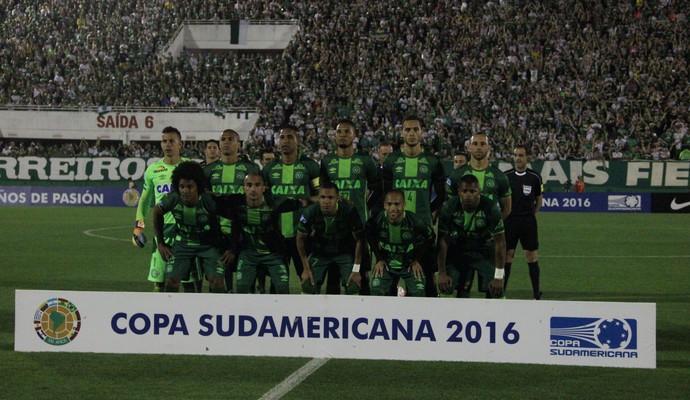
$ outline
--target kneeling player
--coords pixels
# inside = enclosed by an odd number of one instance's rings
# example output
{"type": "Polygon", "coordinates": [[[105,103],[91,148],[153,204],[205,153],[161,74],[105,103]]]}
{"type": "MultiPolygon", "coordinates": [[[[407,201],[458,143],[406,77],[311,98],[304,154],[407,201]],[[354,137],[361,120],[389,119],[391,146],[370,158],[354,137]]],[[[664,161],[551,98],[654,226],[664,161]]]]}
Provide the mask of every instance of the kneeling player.
{"type": "Polygon", "coordinates": [[[371,283],[371,294],[382,296],[389,295],[390,289],[398,279],[404,280],[407,290],[407,295],[413,297],[425,297],[425,275],[420,263],[433,240],[433,231],[430,225],[415,214],[409,211],[405,211],[405,200],[403,192],[399,190],[390,190],[384,197],[384,211],[368,220],[365,231],[372,250],[377,258],[377,262],[374,267],[371,283]]]}
{"type": "Polygon", "coordinates": [[[309,294],[317,294],[317,288],[323,284],[324,276],[329,265],[335,264],[340,274],[341,285],[345,288],[345,294],[358,294],[361,284],[360,268],[362,248],[361,236],[363,227],[357,210],[350,204],[340,199],[337,186],[330,182],[324,182],[319,189],[318,202],[309,206],[304,210],[298,226],[296,241],[299,254],[304,268],[301,278],[303,292],[309,294]]]}
{"type": "MultiPolygon", "coordinates": [[[[460,277],[470,269],[475,270],[483,277],[484,286],[479,289],[485,292],[487,298],[498,298],[503,296],[504,265],[506,252],[504,229],[500,211],[496,202],[481,194],[477,177],[469,174],[463,176],[458,187],[458,197],[451,198],[443,206],[440,213],[438,229],[439,234],[437,259],[439,272],[438,282],[440,291],[445,294],[452,294],[455,287],[458,286],[460,277]]],[[[460,289],[459,297],[469,297],[469,293],[460,289]]]]}
{"type": "Polygon", "coordinates": [[[232,226],[237,228],[238,240],[238,248],[242,249],[239,255],[236,276],[236,293],[250,293],[257,277],[257,272],[259,268],[265,267],[277,294],[289,294],[289,278],[286,260],[286,251],[280,229],[280,213],[292,211],[304,206],[307,200],[286,199],[278,204],[274,203],[271,196],[264,197],[265,188],[263,176],[256,172],[249,172],[244,179],[244,195],[237,194],[223,196],[220,201],[224,203],[227,209],[233,212],[226,217],[232,217],[232,226]]]}
{"type": "Polygon", "coordinates": [[[188,279],[195,259],[199,261],[209,282],[210,291],[216,293],[226,293],[223,277],[225,266],[234,259],[234,253],[221,238],[217,206],[212,195],[202,192],[206,185],[202,168],[196,162],[182,162],[172,173],[172,192],[159,201],[154,210],[154,227],[161,256],[166,262],[165,279],[165,292],[177,292],[182,279],[188,279]],[[164,240],[164,216],[168,212],[175,218],[175,240],[171,247],[164,240]],[[222,252],[220,246],[225,246],[222,252]]]}

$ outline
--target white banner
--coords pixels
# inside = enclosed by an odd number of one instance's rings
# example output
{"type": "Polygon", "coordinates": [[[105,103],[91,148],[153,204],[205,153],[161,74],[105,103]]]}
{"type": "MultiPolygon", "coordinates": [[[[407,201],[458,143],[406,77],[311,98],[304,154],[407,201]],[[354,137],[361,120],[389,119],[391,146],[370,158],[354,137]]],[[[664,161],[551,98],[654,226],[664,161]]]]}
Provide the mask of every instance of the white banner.
{"type": "Polygon", "coordinates": [[[350,296],[313,296],[178,294],[16,290],[15,351],[183,354],[269,356],[368,359],[463,361],[602,366],[634,368],[656,368],[656,305],[649,303],[621,303],[433,298],[413,298],[350,296]]]}
{"type": "Polygon", "coordinates": [[[217,115],[212,112],[177,112],[173,110],[166,112],[109,112],[105,114],[86,111],[22,111],[0,110],[0,136],[8,141],[14,138],[22,139],[65,139],[78,140],[85,138],[92,141],[96,139],[124,141],[160,141],[163,128],[167,126],[175,126],[181,133],[183,141],[190,140],[200,140],[219,139],[223,130],[229,128],[238,131],[241,140],[246,140],[258,118],[258,113],[248,111],[236,112],[223,112],[217,115]]]}

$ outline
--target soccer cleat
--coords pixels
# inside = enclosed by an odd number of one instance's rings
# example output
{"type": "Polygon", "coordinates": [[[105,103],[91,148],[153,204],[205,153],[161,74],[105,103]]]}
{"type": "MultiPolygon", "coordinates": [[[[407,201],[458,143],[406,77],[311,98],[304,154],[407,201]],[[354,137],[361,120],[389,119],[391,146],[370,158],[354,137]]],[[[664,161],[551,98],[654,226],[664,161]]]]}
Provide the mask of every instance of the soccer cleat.
{"type": "Polygon", "coordinates": [[[542,292],[534,292],[534,300],[540,300],[542,295],[542,292]]]}

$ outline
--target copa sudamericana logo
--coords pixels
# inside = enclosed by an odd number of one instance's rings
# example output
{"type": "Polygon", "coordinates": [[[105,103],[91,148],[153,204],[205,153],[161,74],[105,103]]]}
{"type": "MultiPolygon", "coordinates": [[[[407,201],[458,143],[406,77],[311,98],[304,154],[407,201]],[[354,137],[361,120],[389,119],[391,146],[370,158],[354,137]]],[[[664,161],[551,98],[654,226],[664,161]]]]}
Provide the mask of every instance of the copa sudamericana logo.
{"type": "Polygon", "coordinates": [[[73,341],[77,336],[81,327],[81,316],[79,311],[73,303],[65,299],[59,298],[52,298],[40,305],[36,311],[34,317],[34,327],[39,338],[44,342],[51,345],[58,346],[64,345],[73,341]]]}

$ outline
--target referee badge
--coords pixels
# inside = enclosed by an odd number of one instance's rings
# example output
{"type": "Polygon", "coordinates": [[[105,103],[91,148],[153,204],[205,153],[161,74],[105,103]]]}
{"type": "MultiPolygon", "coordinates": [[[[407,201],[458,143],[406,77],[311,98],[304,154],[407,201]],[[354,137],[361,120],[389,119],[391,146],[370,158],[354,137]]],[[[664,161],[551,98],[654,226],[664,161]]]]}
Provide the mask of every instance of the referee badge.
{"type": "Polygon", "coordinates": [[[532,187],[528,185],[523,185],[523,193],[525,196],[529,196],[530,195],[532,191],[532,187]]]}

